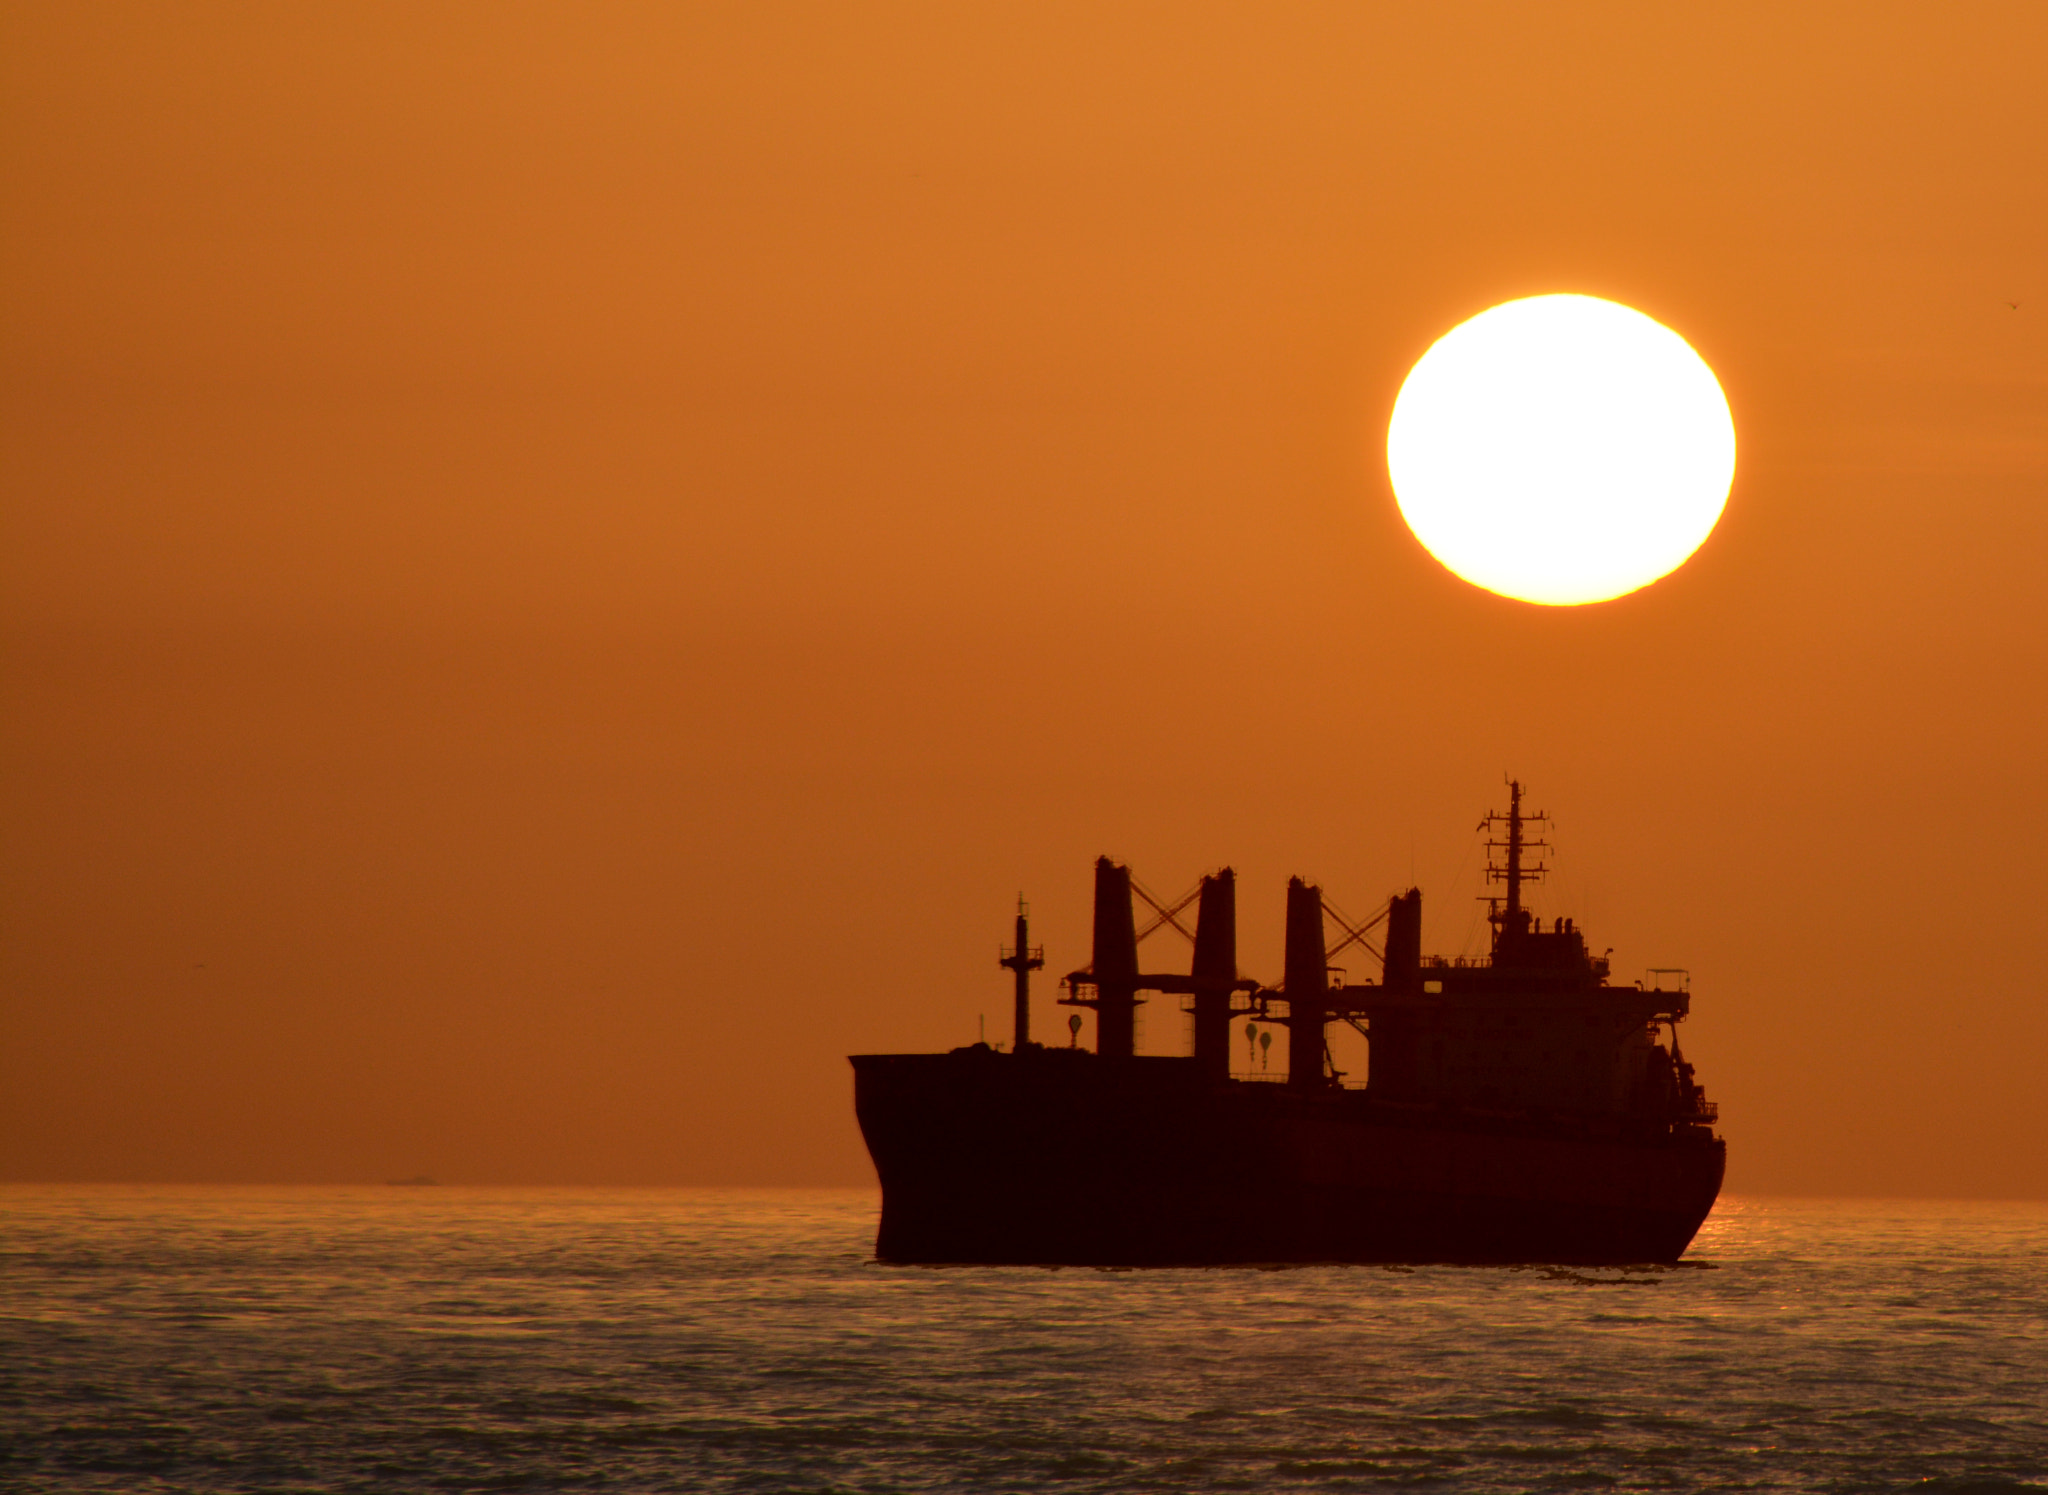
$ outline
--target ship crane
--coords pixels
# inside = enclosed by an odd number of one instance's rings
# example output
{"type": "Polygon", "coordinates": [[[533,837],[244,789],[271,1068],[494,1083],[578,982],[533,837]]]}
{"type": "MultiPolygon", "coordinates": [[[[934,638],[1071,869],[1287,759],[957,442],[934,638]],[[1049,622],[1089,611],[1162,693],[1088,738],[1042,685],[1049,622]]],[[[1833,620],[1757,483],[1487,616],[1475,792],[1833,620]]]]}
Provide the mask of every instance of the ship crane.
{"type": "Polygon", "coordinates": [[[1229,1028],[1235,994],[1260,990],[1260,983],[1238,975],[1235,932],[1235,873],[1229,866],[1204,876],[1193,891],[1168,905],[1137,884],[1128,867],[1104,855],[1096,862],[1092,958],[1090,966],[1069,973],[1061,982],[1067,993],[1060,1005],[1093,1008],[1097,1018],[1097,1054],[1109,1059],[1135,1057],[1135,1017],[1141,991],[1192,995],[1194,1002],[1196,1061],[1205,1078],[1228,1079],[1229,1028]],[[1148,973],[1139,970],[1137,948],[1143,937],[1170,925],[1195,947],[1190,974],[1148,973]],[[1136,928],[1133,898],[1143,899],[1155,915],[1142,933],[1136,928]],[[1189,932],[1179,917],[1192,902],[1197,908],[1195,928],[1189,932]]]}
{"type": "Polygon", "coordinates": [[[1136,1009],[1148,991],[1192,996],[1196,1069],[1208,1080],[1228,1080],[1231,1021],[1249,1015],[1288,1030],[1288,1082],[1291,1088],[1318,1091],[1335,1083],[1325,1032],[1330,1021],[1357,1023],[1365,1016],[1365,993],[1380,988],[1332,985],[1333,960],[1355,945],[1386,962],[1391,951],[1396,983],[1419,964],[1421,895],[1415,891],[1394,897],[1363,922],[1355,922],[1325,899],[1320,888],[1298,877],[1289,882],[1283,982],[1275,989],[1240,974],[1236,962],[1235,873],[1227,867],[1203,877],[1192,890],[1169,902],[1153,894],[1124,865],[1104,856],[1095,865],[1093,960],[1062,978],[1060,1005],[1093,1009],[1097,1016],[1097,1054],[1116,1060],[1136,1054],[1136,1009]],[[1170,926],[1195,948],[1189,974],[1141,971],[1137,948],[1147,936],[1170,926]],[[1141,901],[1153,915],[1141,930],[1135,921],[1135,907],[1141,901]],[[1191,905],[1197,910],[1193,931],[1181,919],[1191,905]],[[1370,936],[1385,925],[1384,951],[1370,936]],[[1340,933],[1333,944],[1328,933],[1332,923],[1340,933]]]}

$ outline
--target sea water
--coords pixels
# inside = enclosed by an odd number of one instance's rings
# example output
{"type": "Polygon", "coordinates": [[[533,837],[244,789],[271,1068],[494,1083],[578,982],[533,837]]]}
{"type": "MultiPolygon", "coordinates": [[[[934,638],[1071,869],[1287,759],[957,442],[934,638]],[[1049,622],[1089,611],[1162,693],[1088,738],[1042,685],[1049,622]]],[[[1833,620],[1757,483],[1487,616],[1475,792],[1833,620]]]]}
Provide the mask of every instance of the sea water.
{"type": "Polygon", "coordinates": [[[2048,1486],[2048,1206],[1726,1200],[1677,1268],[1610,1270],[1343,1267],[1133,1271],[894,1267],[873,1262],[874,1193],[52,1188],[0,1188],[0,1486],[12,1490],[515,1490],[863,1491],[1552,1489],[1997,1491],[2048,1486]]]}

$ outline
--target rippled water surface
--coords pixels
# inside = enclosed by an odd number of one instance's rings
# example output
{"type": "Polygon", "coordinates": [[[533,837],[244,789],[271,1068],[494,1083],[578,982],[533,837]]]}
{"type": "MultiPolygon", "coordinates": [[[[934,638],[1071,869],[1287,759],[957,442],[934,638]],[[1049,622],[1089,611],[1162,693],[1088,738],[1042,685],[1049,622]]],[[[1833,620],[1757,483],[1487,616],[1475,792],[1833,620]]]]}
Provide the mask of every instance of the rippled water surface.
{"type": "Polygon", "coordinates": [[[25,1490],[1369,1490],[1427,1484],[1448,1490],[1624,1489],[2005,1490],[2048,1486],[2048,1207],[1724,1200],[1683,1267],[1640,1271],[1334,1268],[1136,1272],[889,1268],[869,1260],[877,1200],[867,1193],[138,1190],[0,1189],[0,1487],[25,1490]]]}

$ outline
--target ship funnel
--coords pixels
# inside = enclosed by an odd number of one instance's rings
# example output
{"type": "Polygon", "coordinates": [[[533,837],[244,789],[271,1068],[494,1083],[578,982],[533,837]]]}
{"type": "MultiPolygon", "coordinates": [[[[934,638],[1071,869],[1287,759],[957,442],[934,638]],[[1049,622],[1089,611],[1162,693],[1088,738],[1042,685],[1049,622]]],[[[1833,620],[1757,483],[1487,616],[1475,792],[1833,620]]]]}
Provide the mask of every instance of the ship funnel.
{"type": "Polygon", "coordinates": [[[1390,991],[1412,991],[1419,985],[1421,952],[1421,891],[1412,887],[1406,893],[1394,895],[1389,901],[1382,985],[1390,991]]]}
{"type": "Polygon", "coordinates": [[[1201,879],[1191,981],[1194,989],[1195,1055],[1198,1072],[1206,1079],[1220,1081],[1229,1079],[1230,999],[1237,976],[1235,928],[1235,872],[1227,867],[1201,879]]]}
{"type": "Polygon", "coordinates": [[[1129,1057],[1134,1053],[1136,991],[1139,978],[1130,871],[1105,856],[1097,859],[1095,879],[1092,974],[1097,990],[1097,1051],[1104,1057],[1129,1057]]]}
{"type": "Polygon", "coordinates": [[[1290,879],[1286,914],[1283,992],[1289,1004],[1289,1086],[1297,1089],[1320,1090],[1324,1082],[1324,1026],[1327,1006],[1328,970],[1325,951],[1321,889],[1298,878],[1290,879]]]}

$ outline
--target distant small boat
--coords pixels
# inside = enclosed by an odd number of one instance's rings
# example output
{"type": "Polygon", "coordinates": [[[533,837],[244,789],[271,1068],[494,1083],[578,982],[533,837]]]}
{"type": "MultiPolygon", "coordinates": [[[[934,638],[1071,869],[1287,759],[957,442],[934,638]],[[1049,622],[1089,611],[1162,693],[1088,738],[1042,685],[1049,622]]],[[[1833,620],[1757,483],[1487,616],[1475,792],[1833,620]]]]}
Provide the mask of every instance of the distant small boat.
{"type": "Polygon", "coordinates": [[[425,1174],[421,1174],[406,1178],[387,1180],[387,1186],[396,1187],[425,1187],[438,1186],[438,1181],[432,1177],[425,1174]]]}

